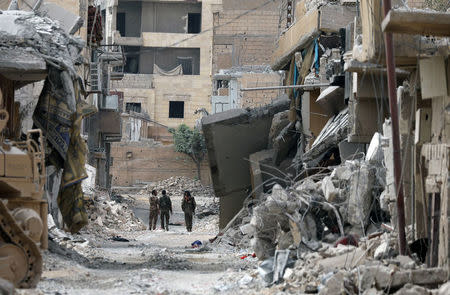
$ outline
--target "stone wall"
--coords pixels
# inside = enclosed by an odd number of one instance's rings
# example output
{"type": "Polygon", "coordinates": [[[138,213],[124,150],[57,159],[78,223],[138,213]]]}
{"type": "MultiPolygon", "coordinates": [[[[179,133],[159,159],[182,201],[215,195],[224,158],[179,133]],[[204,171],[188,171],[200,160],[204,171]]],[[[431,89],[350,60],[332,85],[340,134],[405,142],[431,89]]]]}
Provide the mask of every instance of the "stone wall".
{"type": "MultiPolygon", "coordinates": [[[[113,143],[111,147],[112,167],[111,166],[112,182],[112,186],[129,186],[140,183],[145,183],[163,180],[175,176],[184,176],[192,178],[197,178],[197,173],[196,166],[190,158],[183,154],[175,152],[173,145],[163,145],[151,140],[139,142],[113,143]]],[[[209,168],[206,159],[202,165],[201,171],[202,183],[206,185],[211,184],[211,178],[209,168]]]]}
{"type": "Polygon", "coordinates": [[[245,1],[223,0],[222,4],[214,14],[213,74],[217,72],[221,69],[244,65],[260,65],[269,64],[272,53],[276,45],[275,42],[278,36],[278,32],[281,0],[277,0],[264,6],[265,1],[258,0],[254,1],[245,1]],[[251,8],[250,12],[246,11],[251,8]]]}
{"type": "MultiPolygon", "coordinates": [[[[274,89],[274,90],[246,91],[241,91],[241,105],[243,109],[249,107],[251,108],[263,106],[269,104],[283,93],[283,90],[274,89]]],[[[269,73],[247,73],[243,74],[239,80],[241,88],[252,88],[273,86],[277,86],[282,85],[281,76],[275,72],[269,73]]]]}

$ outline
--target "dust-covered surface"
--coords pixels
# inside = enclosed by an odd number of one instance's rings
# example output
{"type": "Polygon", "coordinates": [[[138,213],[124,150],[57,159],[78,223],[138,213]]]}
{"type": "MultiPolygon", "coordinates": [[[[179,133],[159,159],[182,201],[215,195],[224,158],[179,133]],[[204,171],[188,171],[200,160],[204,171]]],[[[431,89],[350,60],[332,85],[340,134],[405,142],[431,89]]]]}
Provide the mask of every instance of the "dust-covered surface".
{"type": "Polygon", "coordinates": [[[195,294],[235,293],[246,290],[257,281],[256,269],[257,259],[250,256],[240,259],[245,255],[252,254],[250,250],[212,245],[209,241],[218,234],[218,203],[210,194],[193,194],[198,205],[197,212],[209,212],[204,216],[194,218],[193,232],[188,233],[184,226],[184,218],[181,208],[182,194],[172,194],[168,191],[172,201],[174,213],[171,217],[169,231],[158,230],[152,231],[147,230],[148,216],[148,195],[146,190],[128,194],[114,194],[112,198],[106,193],[90,187],[87,194],[88,211],[91,223],[78,234],[72,235],[59,229],[50,221],[50,231],[49,250],[44,252],[44,269],[41,281],[35,290],[19,290],[20,294],[195,294]],[[200,247],[192,248],[193,241],[201,241],[200,247]]]}

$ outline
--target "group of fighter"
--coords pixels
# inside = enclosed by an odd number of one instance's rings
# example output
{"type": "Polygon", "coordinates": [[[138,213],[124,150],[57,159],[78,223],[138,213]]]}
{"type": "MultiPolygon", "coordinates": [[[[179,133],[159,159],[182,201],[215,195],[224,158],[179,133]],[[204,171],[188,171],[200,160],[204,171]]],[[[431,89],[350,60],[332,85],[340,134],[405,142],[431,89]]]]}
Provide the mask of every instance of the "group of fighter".
{"type": "MultiPolygon", "coordinates": [[[[169,220],[172,213],[172,203],[170,198],[167,194],[165,190],[162,190],[162,196],[158,199],[156,190],[152,190],[151,195],[149,198],[150,207],[149,224],[149,230],[155,230],[158,217],[160,214],[161,225],[161,229],[169,230],[169,220]]],[[[185,216],[185,223],[187,231],[190,232],[192,231],[192,222],[195,211],[196,205],[195,199],[191,195],[190,191],[185,191],[184,194],[181,206],[185,216]]]]}

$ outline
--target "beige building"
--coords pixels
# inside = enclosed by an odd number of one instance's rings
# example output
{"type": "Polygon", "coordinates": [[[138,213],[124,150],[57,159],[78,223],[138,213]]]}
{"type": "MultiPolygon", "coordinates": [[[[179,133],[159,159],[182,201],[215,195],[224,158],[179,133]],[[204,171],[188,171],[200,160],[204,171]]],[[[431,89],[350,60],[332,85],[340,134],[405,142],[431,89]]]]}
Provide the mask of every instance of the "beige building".
{"type": "Polygon", "coordinates": [[[278,90],[264,91],[242,91],[242,89],[282,85],[283,76],[269,68],[271,55],[276,47],[276,41],[282,25],[280,14],[283,1],[279,0],[272,1],[260,0],[222,0],[213,13],[214,22],[213,53],[212,61],[213,79],[212,113],[216,113],[235,108],[259,107],[267,104],[278,97],[282,92],[278,90]]]}
{"type": "Polygon", "coordinates": [[[123,92],[123,109],[147,113],[151,120],[168,127],[175,127],[183,123],[193,127],[200,114],[194,115],[195,110],[203,108],[210,110],[211,85],[212,31],[213,20],[212,7],[217,1],[212,0],[198,1],[162,1],[158,0],[142,1],[115,0],[107,3],[105,19],[106,36],[106,43],[122,45],[126,55],[125,74],[122,81],[112,81],[111,92],[123,92]]]}

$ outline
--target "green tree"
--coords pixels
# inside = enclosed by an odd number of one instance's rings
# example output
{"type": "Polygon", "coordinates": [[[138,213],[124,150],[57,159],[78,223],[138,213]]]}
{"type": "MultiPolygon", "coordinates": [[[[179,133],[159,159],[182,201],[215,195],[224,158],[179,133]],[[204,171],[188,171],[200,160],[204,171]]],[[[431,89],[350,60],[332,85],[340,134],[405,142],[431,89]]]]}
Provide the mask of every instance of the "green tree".
{"type": "Polygon", "coordinates": [[[201,179],[201,175],[200,170],[201,164],[207,152],[205,140],[201,132],[197,128],[191,129],[185,124],[181,124],[177,129],[169,128],[169,132],[172,133],[174,142],[175,151],[188,155],[193,161],[196,165],[197,169],[198,179],[201,179]]]}

